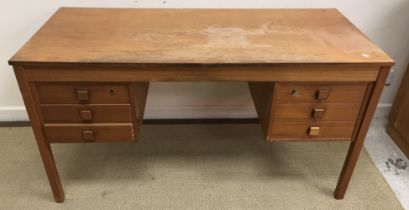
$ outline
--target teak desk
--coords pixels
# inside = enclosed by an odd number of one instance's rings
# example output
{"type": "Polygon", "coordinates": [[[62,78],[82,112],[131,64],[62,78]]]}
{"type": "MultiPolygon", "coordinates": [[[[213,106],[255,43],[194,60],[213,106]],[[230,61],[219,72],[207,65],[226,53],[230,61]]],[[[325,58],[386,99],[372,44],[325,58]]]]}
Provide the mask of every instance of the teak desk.
{"type": "Polygon", "coordinates": [[[64,194],[51,149],[50,143],[121,142],[137,142],[150,81],[235,81],[248,82],[261,125],[267,141],[347,141],[351,143],[335,192],[335,199],[343,198],[360,152],[386,78],[393,61],[335,9],[260,9],[256,10],[228,9],[116,9],[60,8],[48,21],[8,62],[13,66],[54,196],[57,202],[64,202],[64,194]]]}

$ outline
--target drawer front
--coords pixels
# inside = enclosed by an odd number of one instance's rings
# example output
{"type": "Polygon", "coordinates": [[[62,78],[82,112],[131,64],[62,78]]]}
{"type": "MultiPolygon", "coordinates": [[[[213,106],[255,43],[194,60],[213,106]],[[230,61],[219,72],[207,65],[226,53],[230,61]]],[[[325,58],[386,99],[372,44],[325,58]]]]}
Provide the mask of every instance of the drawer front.
{"type": "Polygon", "coordinates": [[[131,123],[120,123],[116,124],[55,124],[44,124],[44,130],[45,136],[48,142],[53,143],[63,143],[86,142],[127,142],[134,141],[134,137],[132,125],[131,123]]]}
{"type": "Polygon", "coordinates": [[[289,122],[274,122],[271,127],[270,134],[268,139],[269,141],[298,140],[351,140],[352,135],[354,130],[354,122],[331,122],[311,123],[289,122]]]}
{"type": "Polygon", "coordinates": [[[291,121],[300,121],[304,122],[313,121],[356,121],[357,117],[360,110],[360,104],[345,104],[331,103],[327,104],[323,103],[313,104],[295,103],[293,104],[280,104],[274,105],[272,109],[274,114],[273,115],[273,120],[278,122],[291,121]]]}
{"type": "Polygon", "coordinates": [[[361,103],[364,97],[367,87],[367,83],[351,84],[333,84],[329,85],[323,84],[310,84],[288,83],[279,83],[274,87],[276,88],[275,93],[274,99],[276,104],[294,103],[316,103],[320,102],[331,103],[361,103]]]}
{"type": "Polygon", "coordinates": [[[41,104],[129,104],[130,100],[129,99],[128,85],[99,84],[95,85],[68,84],[63,83],[39,83],[36,85],[38,97],[41,104]]]}
{"type": "Polygon", "coordinates": [[[119,123],[132,122],[132,117],[130,105],[125,104],[121,105],[41,105],[41,109],[43,118],[45,123],[92,123],[90,122],[99,123],[119,123]]]}

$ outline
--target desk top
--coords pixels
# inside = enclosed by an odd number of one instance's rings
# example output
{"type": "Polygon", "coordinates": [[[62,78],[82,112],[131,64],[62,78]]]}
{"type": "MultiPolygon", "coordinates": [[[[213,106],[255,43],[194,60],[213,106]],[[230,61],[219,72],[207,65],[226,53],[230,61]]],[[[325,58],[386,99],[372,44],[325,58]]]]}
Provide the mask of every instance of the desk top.
{"type": "Polygon", "coordinates": [[[171,63],[178,64],[222,64],[283,63],[368,63],[391,64],[393,61],[345,18],[342,14],[335,9],[120,9],[60,8],[45,24],[10,60],[10,64],[39,63],[110,63],[143,64],[171,63]]]}

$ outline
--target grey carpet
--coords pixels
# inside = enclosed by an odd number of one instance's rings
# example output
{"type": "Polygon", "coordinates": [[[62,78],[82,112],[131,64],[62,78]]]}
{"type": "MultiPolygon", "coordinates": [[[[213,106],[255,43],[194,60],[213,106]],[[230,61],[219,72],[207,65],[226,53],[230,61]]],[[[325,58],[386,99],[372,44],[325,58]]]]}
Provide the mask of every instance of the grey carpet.
{"type": "Polygon", "coordinates": [[[0,128],[0,209],[183,209],[402,209],[393,193],[365,152],[361,154],[358,164],[344,200],[335,200],[332,195],[346,154],[348,142],[275,143],[271,144],[264,143],[259,126],[255,124],[237,124],[233,125],[143,125],[139,143],[103,144],[64,144],[52,145],[66,195],[66,203],[58,204],[54,202],[35,142],[31,128],[0,128]]]}

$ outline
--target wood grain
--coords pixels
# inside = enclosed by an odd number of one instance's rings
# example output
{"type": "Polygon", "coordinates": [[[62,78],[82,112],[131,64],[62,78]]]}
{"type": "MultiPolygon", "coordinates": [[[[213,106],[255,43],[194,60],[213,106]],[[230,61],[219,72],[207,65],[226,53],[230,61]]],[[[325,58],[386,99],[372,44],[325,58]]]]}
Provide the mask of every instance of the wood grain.
{"type": "Polygon", "coordinates": [[[369,40],[335,9],[200,9],[115,9],[61,8],[46,23],[9,61],[13,66],[56,202],[64,201],[64,194],[49,143],[70,142],[117,142],[136,141],[142,120],[149,83],[156,81],[238,81],[249,82],[250,89],[266,138],[271,141],[286,140],[316,141],[327,140],[347,140],[352,142],[334,194],[337,199],[343,198],[361,149],[386,77],[393,60],[369,40]],[[98,122],[76,123],[79,118],[70,114],[79,110],[73,107],[86,107],[95,107],[94,113],[87,109],[82,118],[93,118],[98,122]],[[313,121],[306,121],[308,110],[318,105],[326,108],[328,112],[313,121]],[[106,109],[104,117],[96,108],[111,105],[127,106],[130,110],[106,109]],[[295,87],[298,97],[289,96],[295,87]],[[126,118],[127,122],[119,122],[126,118]]]}
{"type": "Polygon", "coordinates": [[[46,141],[44,135],[42,131],[42,121],[40,117],[40,112],[38,112],[38,105],[36,104],[37,100],[33,95],[34,90],[30,88],[30,83],[26,80],[24,72],[24,68],[20,66],[13,66],[13,67],[24,102],[29,118],[31,122],[31,126],[38,146],[42,161],[47,175],[54,198],[56,202],[63,202],[65,198],[64,192],[56,166],[53,154],[50,145],[46,141]]]}
{"type": "Polygon", "coordinates": [[[366,91],[367,83],[349,83],[339,84],[317,83],[276,83],[276,93],[277,91],[276,100],[273,102],[276,104],[299,103],[361,103],[366,91]],[[329,90],[328,97],[325,99],[317,99],[317,92],[322,88],[328,88],[329,90]],[[295,89],[299,94],[298,96],[292,96],[292,93],[295,89]]]}
{"type": "Polygon", "coordinates": [[[376,83],[371,91],[371,94],[362,119],[359,126],[359,130],[355,139],[351,144],[348,151],[343,168],[342,169],[334,194],[336,199],[343,199],[350,180],[353,172],[361,150],[368,130],[373,116],[384,85],[390,69],[390,66],[385,66],[380,69],[379,75],[376,83]]]}
{"type": "Polygon", "coordinates": [[[351,139],[355,124],[354,122],[317,122],[313,123],[303,122],[274,122],[270,125],[271,129],[268,137],[267,138],[268,141],[310,141],[323,140],[327,141],[332,140],[341,140],[350,141],[351,139]],[[309,131],[310,127],[319,127],[319,135],[313,136],[309,135],[309,131]]]}
{"type": "Polygon", "coordinates": [[[142,125],[145,108],[149,86],[149,82],[139,82],[137,83],[132,83],[129,88],[130,90],[129,94],[130,94],[131,107],[133,126],[134,132],[136,135],[135,134],[134,139],[137,143],[138,139],[141,125],[142,125]]]}
{"type": "Polygon", "coordinates": [[[408,97],[404,98],[406,99],[403,103],[402,107],[404,107],[399,114],[397,121],[394,122],[394,126],[395,126],[397,130],[399,130],[402,137],[407,140],[408,144],[409,142],[409,102],[408,97]]]}
{"type": "Polygon", "coordinates": [[[255,108],[258,115],[259,121],[262,128],[265,136],[267,136],[270,132],[271,127],[270,126],[270,120],[272,113],[275,110],[270,109],[272,108],[272,104],[274,91],[274,83],[270,82],[249,82],[248,84],[255,108]]]}
{"type": "Polygon", "coordinates": [[[93,131],[95,136],[92,142],[130,142],[134,140],[134,136],[132,123],[94,123],[92,124],[44,124],[44,131],[46,138],[47,142],[54,143],[70,143],[91,142],[88,140],[83,138],[83,131],[93,131]]]}
{"type": "Polygon", "coordinates": [[[261,126],[265,135],[267,141],[309,140],[315,139],[324,140],[354,140],[352,137],[363,100],[367,90],[368,83],[333,83],[329,84],[324,82],[309,83],[301,82],[262,82],[250,82],[249,86],[260,121],[261,126]],[[319,126],[321,134],[313,138],[308,135],[308,129],[312,126],[319,126]],[[317,108],[324,110],[321,118],[313,118],[313,110],[317,108]],[[319,90],[325,90],[327,96],[323,99],[317,99],[319,90]],[[296,90],[295,96],[292,95],[294,90],[296,90]]]}
{"type": "Polygon", "coordinates": [[[60,8],[46,23],[10,61],[11,64],[34,63],[176,63],[333,63],[368,63],[389,64],[393,62],[385,53],[369,40],[336,9],[124,9],[60,8]]]}
{"type": "Polygon", "coordinates": [[[97,84],[83,83],[37,83],[36,86],[39,100],[41,104],[77,104],[81,103],[94,104],[130,104],[128,86],[124,85],[101,83],[97,84]],[[89,99],[85,101],[79,99],[76,92],[78,90],[87,90],[89,95],[89,99]]]}
{"type": "Polygon", "coordinates": [[[289,122],[294,121],[302,121],[306,122],[313,121],[349,121],[354,122],[356,119],[360,109],[361,104],[336,103],[318,104],[313,104],[296,103],[292,104],[277,104],[272,107],[275,111],[273,117],[276,122],[285,121],[289,122]],[[318,118],[314,118],[314,109],[318,109],[323,109],[322,117],[318,118]]]}
{"type": "Polygon", "coordinates": [[[391,126],[389,126],[386,131],[387,131],[387,134],[392,138],[395,143],[405,155],[409,158],[409,145],[407,141],[406,137],[402,136],[400,131],[396,128],[391,126]]]}
{"type": "Polygon", "coordinates": [[[397,94],[389,116],[389,122],[387,131],[390,136],[408,158],[409,158],[409,99],[409,65],[404,76],[397,94]]]}
{"type": "Polygon", "coordinates": [[[123,104],[119,105],[104,105],[100,104],[94,105],[87,105],[79,104],[75,105],[71,104],[55,104],[51,105],[47,104],[45,105],[41,105],[41,110],[45,123],[79,123],[84,122],[107,123],[128,122],[132,122],[132,118],[131,109],[130,105],[123,104]],[[92,120],[84,120],[81,116],[80,112],[84,110],[89,110],[92,114],[92,120]]]}
{"type": "Polygon", "coordinates": [[[65,81],[77,82],[81,81],[110,82],[134,82],[138,81],[142,82],[151,81],[242,81],[246,82],[251,81],[295,81],[297,82],[304,81],[323,82],[321,81],[334,82],[352,82],[375,81],[380,67],[376,65],[360,64],[342,64],[337,65],[333,64],[307,64],[301,65],[297,64],[279,65],[235,65],[231,64],[215,65],[138,65],[115,66],[117,65],[94,65],[96,66],[72,64],[70,65],[54,65],[32,66],[26,66],[25,70],[28,81],[54,81],[58,82],[65,81]]]}

